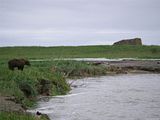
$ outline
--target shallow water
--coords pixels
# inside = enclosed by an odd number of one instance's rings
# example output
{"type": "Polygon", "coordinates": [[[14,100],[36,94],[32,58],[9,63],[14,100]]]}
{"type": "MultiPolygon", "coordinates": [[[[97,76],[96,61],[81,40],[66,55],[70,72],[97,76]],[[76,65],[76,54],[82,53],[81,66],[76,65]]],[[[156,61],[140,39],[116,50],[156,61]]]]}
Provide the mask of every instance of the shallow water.
{"type": "Polygon", "coordinates": [[[43,59],[29,60],[32,61],[48,61],[61,60],[69,60],[82,61],[105,61],[103,62],[112,61],[116,61],[129,60],[143,60],[147,61],[154,60],[160,60],[160,59],[146,59],[132,58],[120,58],[114,59],[100,58],[61,58],[63,59],[59,58],[54,58],[56,59],[43,59]]]}
{"type": "Polygon", "coordinates": [[[74,88],[72,90],[69,95],[53,97],[48,101],[43,101],[39,102],[39,105],[37,109],[30,111],[34,112],[39,111],[43,113],[47,113],[52,120],[160,120],[160,74],[127,74],[129,75],[108,76],[92,78],[88,78],[77,80],[73,83],[74,88]]]}

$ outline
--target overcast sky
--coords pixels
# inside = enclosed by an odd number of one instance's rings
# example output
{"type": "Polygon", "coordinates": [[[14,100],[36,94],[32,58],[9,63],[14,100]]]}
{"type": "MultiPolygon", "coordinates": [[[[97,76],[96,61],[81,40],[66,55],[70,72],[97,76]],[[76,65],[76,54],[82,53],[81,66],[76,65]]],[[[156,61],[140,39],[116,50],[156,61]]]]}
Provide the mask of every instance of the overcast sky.
{"type": "Polygon", "coordinates": [[[143,43],[149,45],[160,45],[160,0],[0,0],[0,46],[26,46],[30,45],[35,46],[49,46],[72,45],[97,45],[113,44],[113,42],[123,39],[139,37],[142,38],[143,43]]]}

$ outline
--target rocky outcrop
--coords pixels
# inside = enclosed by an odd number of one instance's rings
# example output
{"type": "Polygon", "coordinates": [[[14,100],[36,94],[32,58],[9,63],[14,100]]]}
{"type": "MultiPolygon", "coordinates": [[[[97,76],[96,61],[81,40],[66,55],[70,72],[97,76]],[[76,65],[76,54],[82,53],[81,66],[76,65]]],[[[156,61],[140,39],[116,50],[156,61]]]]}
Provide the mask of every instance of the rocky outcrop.
{"type": "Polygon", "coordinates": [[[132,39],[127,39],[119,41],[114,43],[113,45],[142,45],[142,43],[141,38],[136,38],[132,39]]]}

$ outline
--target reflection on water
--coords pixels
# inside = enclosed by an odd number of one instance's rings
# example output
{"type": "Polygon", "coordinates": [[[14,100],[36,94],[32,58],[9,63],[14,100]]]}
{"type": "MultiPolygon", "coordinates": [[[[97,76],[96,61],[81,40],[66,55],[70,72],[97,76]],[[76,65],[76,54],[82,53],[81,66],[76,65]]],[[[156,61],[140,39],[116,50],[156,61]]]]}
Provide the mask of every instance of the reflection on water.
{"type": "Polygon", "coordinates": [[[160,118],[160,74],[142,74],[134,75],[128,74],[130,75],[107,76],[103,77],[91,78],[87,78],[79,80],[74,81],[72,86],[77,86],[72,89],[69,95],[61,96],[54,97],[47,102],[42,102],[44,101],[39,102],[39,105],[37,109],[32,111],[39,111],[43,113],[47,113],[52,120],[159,120],[160,118]]]}

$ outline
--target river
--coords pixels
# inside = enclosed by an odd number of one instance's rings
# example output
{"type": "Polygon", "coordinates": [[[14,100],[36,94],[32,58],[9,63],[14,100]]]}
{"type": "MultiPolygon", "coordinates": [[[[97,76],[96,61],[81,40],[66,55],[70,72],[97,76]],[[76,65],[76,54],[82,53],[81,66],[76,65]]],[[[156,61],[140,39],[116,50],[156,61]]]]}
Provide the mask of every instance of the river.
{"type": "Polygon", "coordinates": [[[62,96],[53,97],[48,100],[38,102],[38,105],[36,109],[29,111],[34,112],[39,111],[47,114],[53,120],[160,120],[160,74],[126,74],[128,75],[123,75],[107,76],[91,78],[85,78],[76,80],[71,84],[74,86],[68,95],[62,96]]]}

